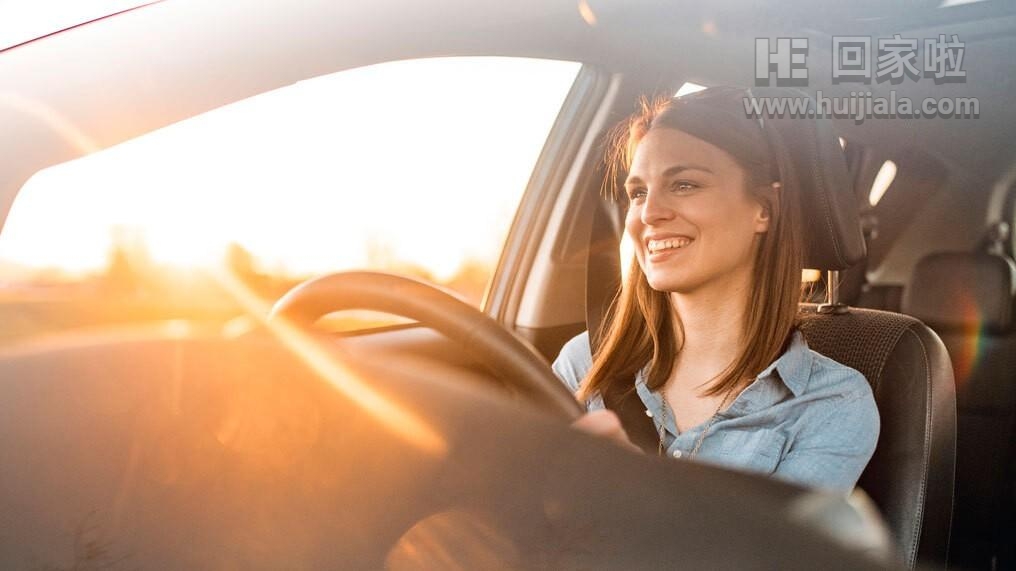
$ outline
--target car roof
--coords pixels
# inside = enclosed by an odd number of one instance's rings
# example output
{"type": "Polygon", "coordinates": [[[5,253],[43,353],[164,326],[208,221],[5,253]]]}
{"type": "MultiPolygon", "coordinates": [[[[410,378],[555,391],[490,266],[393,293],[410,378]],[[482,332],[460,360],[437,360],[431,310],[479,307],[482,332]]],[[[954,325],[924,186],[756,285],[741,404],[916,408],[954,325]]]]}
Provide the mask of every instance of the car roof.
{"type": "Polygon", "coordinates": [[[106,17],[160,0],[92,0],[88,2],[82,2],[71,0],[49,0],[42,2],[15,0],[6,3],[4,13],[5,25],[0,31],[0,51],[106,17]]]}

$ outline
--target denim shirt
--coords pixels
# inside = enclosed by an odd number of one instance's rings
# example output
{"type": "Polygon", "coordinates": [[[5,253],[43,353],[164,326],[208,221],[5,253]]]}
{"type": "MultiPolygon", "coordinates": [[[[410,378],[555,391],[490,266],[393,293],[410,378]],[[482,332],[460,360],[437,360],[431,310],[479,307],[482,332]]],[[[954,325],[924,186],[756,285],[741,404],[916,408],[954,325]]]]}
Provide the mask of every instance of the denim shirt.
{"type": "MultiPolygon", "coordinates": [[[[647,411],[655,420],[665,419],[664,447],[673,458],[688,458],[705,428],[709,428],[694,459],[731,468],[770,475],[796,484],[850,492],[873,453],[879,434],[879,416],[870,386],[859,372],[809,349],[801,333],[796,330],[786,351],[755,378],[723,412],[697,426],[679,433],[672,414],[664,415],[662,394],[648,389],[645,378],[648,365],[636,374],[635,387],[647,411]]],[[[593,364],[587,331],[569,340],[553,364],[553,370],[574,393],[593,364]]],[[[602,398],[595,396],[585,403],[588,410],[604,409],[602,398]]]]}

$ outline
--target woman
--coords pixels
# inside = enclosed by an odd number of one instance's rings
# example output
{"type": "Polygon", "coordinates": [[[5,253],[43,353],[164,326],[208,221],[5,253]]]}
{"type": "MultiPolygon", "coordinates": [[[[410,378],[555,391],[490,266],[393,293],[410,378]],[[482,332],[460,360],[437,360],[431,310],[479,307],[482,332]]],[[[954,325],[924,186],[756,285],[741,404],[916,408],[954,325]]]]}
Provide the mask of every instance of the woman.
{"type": "Polygon", "coordinates": [[[616,414],[604,408],[603,395],[634,389],[659,434],[658,452],[767,474],[799,484],[850,491],[873,453],[879,432],[879,417],[870,387],[860,373],[808,349],[802,334],[796,328],[801,287],[803,237],[792,168],[781,168],[778,137],[766,132],[764,122],[744,114],[744,90],[713,88],[688,96],[647,104],[614,132],[608,182],[626,178],[614,197],[627,203],[626,234],[634,250],[632,265],[609,312],[597,355],[591,355],[587,332],[568,342],[552,367],[589,410],[574,426],[631,445],[616,414]]]}

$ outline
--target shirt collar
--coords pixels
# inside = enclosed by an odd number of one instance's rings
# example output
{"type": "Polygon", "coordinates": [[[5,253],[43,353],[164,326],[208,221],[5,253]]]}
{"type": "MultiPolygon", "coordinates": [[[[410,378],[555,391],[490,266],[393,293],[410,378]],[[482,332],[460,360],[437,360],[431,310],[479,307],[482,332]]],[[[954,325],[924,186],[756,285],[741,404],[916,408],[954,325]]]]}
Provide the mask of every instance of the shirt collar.
{"type": "Polygon", "coordinates": [[[811,376],[812,360],[812,355],[802,334],[799,330],[794,330],[789,345],[782,355],[759,374],[757,378],[763,378],[773,374],[774,369],[779,378],[795,396],[800,396],[806,389],[811,376]]]}
{"type": "MultiPolygon", "coordinates": [[[[803,335],[799,330],[795,329],[792,334],[790,342],[783,354],[761,372],[755,379],[761,379],[771,376],[776,372],[776,377],[796,396],[800,396],[806,389],[810,378],[813,358],[803,335]]],[[[648,374],[649,364],[647,364],[637,373],[635,381],[636,387],[645,386],[645,375],[648,374]]],[[[645,393],[650,392],[646,388],[645,393]]]]}

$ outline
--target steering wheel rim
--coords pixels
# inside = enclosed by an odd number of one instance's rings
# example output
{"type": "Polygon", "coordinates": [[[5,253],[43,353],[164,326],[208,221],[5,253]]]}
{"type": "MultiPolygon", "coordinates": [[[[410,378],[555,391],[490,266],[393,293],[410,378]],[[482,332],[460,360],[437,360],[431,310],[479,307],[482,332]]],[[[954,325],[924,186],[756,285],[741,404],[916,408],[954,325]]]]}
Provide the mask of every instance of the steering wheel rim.
{"type": "Polygon", "coordinates": [[[269,314],[269,321],[284,319],[298,326],[308,327],[328,313],[350,309],[374,310],[411,318],[461,344],[506,382],[510,383],[538,407],[566,420],[575,420],[582,412],[582,408],[541,356],[530,346],[490,317],[448,291],[412,278],[383,272],[349,271],[331,274],[306,281],[294,287],[278,300],[269,314]]]}

